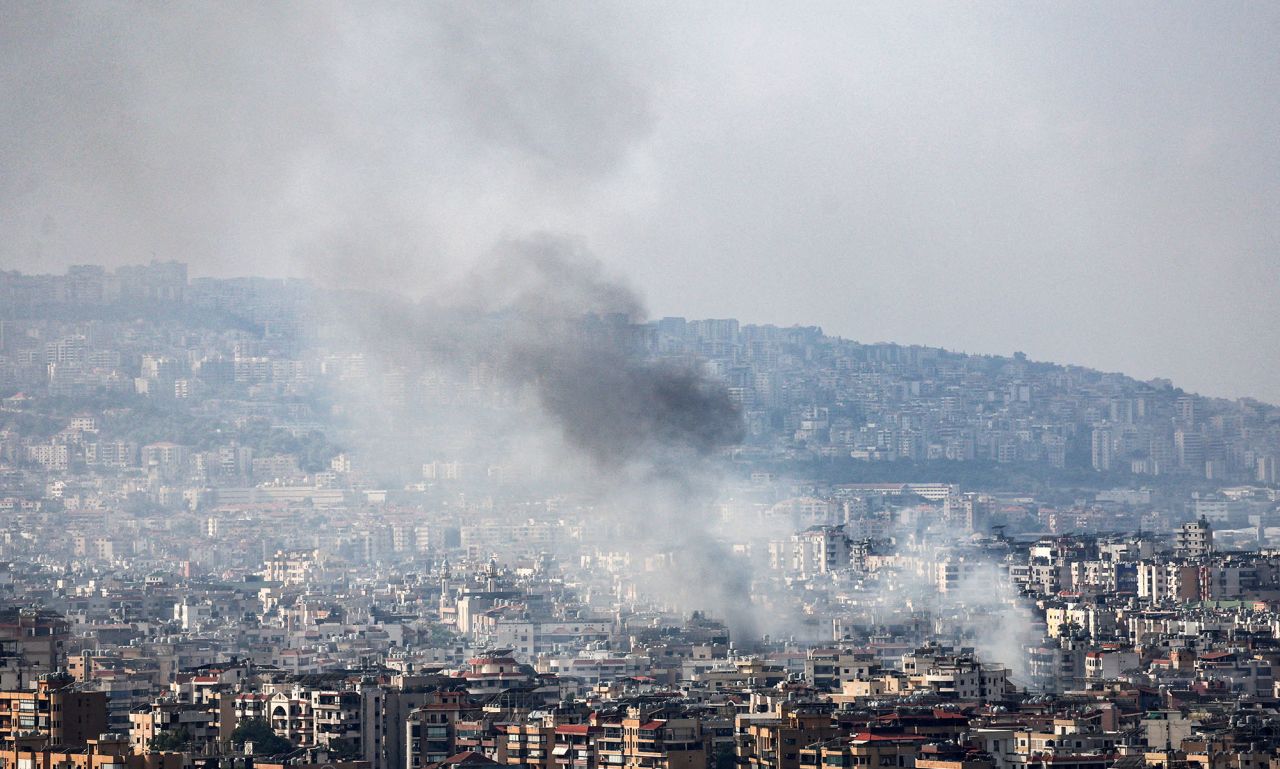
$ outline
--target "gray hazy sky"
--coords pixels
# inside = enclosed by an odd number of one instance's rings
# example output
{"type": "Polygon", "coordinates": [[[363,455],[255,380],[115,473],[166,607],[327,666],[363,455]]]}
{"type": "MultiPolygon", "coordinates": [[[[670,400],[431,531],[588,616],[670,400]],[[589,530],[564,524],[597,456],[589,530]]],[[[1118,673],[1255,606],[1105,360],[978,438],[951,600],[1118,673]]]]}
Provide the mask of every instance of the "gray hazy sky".
{"type": "Polygon", "coordinates": [[[931,344],[972,352],[1010,353],[1156,377],[1208,394],[1280,399],[1280,6],[1273,3],[691,4],[15,3],[0,4],[0,267],[55,272],[72,263],[183,259],[196,275],[283,274],[424,293],[459,273],[497,240],[545,229],[574,235],[647,296],[651,313],[809,324],[859,340],[931,344]]]}

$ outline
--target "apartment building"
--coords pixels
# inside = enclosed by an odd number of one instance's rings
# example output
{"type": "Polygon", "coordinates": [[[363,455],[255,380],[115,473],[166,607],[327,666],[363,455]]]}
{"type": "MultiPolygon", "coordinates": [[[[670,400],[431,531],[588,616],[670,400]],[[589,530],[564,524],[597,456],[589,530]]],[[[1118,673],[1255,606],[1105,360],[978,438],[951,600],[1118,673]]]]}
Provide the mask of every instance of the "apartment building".
{"type": "Polygon", "coordinates": [[[63,674],[50,674],[40,678],[36,690],[0,691],[0,743],[12,744],[18,736],[38,732],[49,745],[82,746],[108,729],[107,695],[103,692],[85,691],[70,676],[63,674]]]}
{"type": "Polygon", "coordinates": [[[596,742],[598,764],[627,769],[707,769],[709,753],[709,742],[698,719],[689,717],[661,718],[645,713],[638,708],[629,708],[625,717],[618,721],[602,723],[601,733],[596,742]]]}

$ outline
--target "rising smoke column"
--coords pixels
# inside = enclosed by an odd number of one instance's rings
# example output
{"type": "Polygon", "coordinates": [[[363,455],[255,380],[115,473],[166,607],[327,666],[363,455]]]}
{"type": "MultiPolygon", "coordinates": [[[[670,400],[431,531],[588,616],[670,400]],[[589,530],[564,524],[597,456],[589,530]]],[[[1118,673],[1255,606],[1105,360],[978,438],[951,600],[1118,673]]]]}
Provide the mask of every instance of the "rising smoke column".
{"type": "Polygon", "coordinates": [[[484,310],[497,317],[499,370],[514,383],[532,385],[544,410],[562,430],[565,441],[603,471],[614,472],[636,462],[667,465],[664,471],[673,481],[686,481],[690,472],[665,461],[672,458],[698,463],[741,438],[741,417],[723,385],[690,367],[649,359],[632,334],[631,323],[643,320],[642,302],[624,284],[604,278],[598,264],[568,240],[544,236],[500,246],[491,263],[470,277],[474,296],[485,297],[484,310]]]}
{"type": "MultiPolygon", "coordinates": [[[[726,618],[736,636],[745,642],[756,634],[751,616],[750,579],[708,530],[703,516],[717,492],[717,459],[721,451],[742,439],[742,418],[724,385],[693,366],[649,358],[635,325],[645,317],[642,301],[624,282],[607,276],[598,262],[570,238],[542,235],[500,244],[466,279],[415,304],[364,295],[347,312],[369,342],[388,356],[421,372],[482,364],[513,392],[530,394],[558,446],[564,450],[577,474],[572,481],[599,500],[598,509],[622,528],[641,555],[672,553],[675,572],[649,579],[653,592],[669,597],[684,609],[704,609],[726,618]]],[[[524,425],[507,425],[509,432],[528,428],[524,425]]]]}

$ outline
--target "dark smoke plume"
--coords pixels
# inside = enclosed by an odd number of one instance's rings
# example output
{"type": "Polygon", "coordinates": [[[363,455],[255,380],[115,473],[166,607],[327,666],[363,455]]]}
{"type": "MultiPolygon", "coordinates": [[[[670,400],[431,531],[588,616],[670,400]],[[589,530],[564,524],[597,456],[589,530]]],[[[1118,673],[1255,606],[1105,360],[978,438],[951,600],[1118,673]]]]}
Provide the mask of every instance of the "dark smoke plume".
{"type": "MultiPolygon", "coordinates": [[[[674,455],[705,457],[741,439],[741,419],[724,386],[691,367],[649,360],[632,323],[643,320],[642,302],[625,284],[602,276],[599,264],[569,240],[546,235],[500,246],[489,262],[470,276],[467,295],[477,300],[477,309],[489,316],[498,372],[516,386],[532,386],[544,411],[562,431],[565,442],[600,468],[614,468],[631,461],[656,462],[674,455]]],[[[683,475],[679,463],[666,463],[665,473],[683,475]]]]}
{"type": "MultiPolygon", "coordinates": [[[[725,386],[690,363],[653,360],[645,344],[643,303],[627,285],[604,274],[599,263],[569,238],[545,235],[502,244],[459,285],[415,303],[365,294],[343,312],[363,328],[361,345],[410,370],[409,379],[420,379],[444,371],[485,371],[508,392],[528,397],[569,461],[571,483],[599,499],[598,509],[629,534],[628,544],[651,554],[669,553],[680,574],[646,575],[656,593],[675,597],[685,609],[706,609],[727,617],[741,639],[753,635],[749,575],[734,570],[732,560],[702,521],[718,490],[716,456],[742,438],[742,419],[725,386]]],[[[479,431],[486,436],[519,433],[527,424],[489,425],[479,431]]],[[[392,418],[397,430],[412,429],[415,414],[412,406],[392,418]]],[[[395,440],[396,445],[412,445],[412,440],[395,440]]]]}
{"type": "Polygon", "coordinates": [[[741,418],[724,385],[689,365],[653,360],[647,354],[637,324],[644,316],[642,302],[626,285],[603,275],[599,264],[567,238],[546,235],[503,244],[453,292],[428,298],[415,305],[366,296],[353,310],[364,324],[371,346],[387,349],[401,362],[412,362],[419,370],[482,363],[511,388],[530,388],[568,446],[601,469],[616,470],[628,463],[667,464],[665,472],[677,477],[690,472],[679,464],[660,461],[668,457],[705,458],[741,439],[741,418]]]}

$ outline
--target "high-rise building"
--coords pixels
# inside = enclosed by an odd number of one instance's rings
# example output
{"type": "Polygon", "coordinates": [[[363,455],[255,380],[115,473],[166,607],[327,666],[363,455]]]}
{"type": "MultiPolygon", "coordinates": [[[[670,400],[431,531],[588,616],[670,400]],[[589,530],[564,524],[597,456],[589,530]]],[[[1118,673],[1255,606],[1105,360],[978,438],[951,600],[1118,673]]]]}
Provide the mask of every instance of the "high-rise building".
{"type": "Polygon", "coordinates": [[[1106,426],[1095,427],[1092,433],[1091,445],[1092,465],[1095,470],[1106,472],[1111,470],[1114,458],[1114,448],[1111,429],[1106,426]]]}
{"type": "Polygon", "coordinates": [[[1195,426],[1197,414],[1196,409],[1196,399],[1191,396],[1182,396],[1177,399],[1175,403],[1175,412],[1178,422],[1183,425],[1190,426],[1195,426]]]}
{"type": "Polygon", "coordinates": [[[1200,433],[1182,429],[1175,431],[1174,439],[1176,458],[1180,468],[1202,471],[1204,466],[1204,444],[1203,437],[1200,433]]]}
{"type": "Polygon", "coordinates": [[[1256,473],[1255,480],[1261,483],[1268,484],[1275,484],[1280,482],[1280,475],[1277,471],[1277,461],[1275,456],[1263,456],[1256,459],[1256,473]]]}

